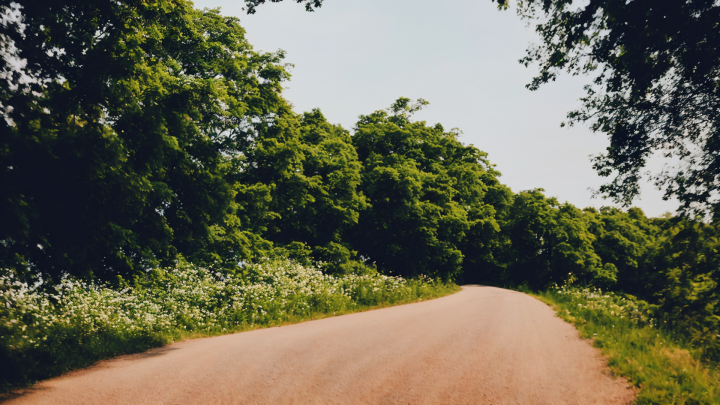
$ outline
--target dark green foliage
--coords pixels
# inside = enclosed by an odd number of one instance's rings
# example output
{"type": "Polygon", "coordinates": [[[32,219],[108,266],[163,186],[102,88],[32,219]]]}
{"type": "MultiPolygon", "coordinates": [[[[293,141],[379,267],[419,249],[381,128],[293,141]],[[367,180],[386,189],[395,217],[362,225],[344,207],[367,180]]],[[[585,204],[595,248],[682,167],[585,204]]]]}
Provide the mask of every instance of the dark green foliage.
{"type": "MultiPolygon", "coordinates": [[[[445,131],[439,124],[433,127],[427,126],[425,122],[411,122],[409,116],[427,103],[422,99],[412,106],[409,99],[401,98],[387,111],[377,111],[367,116],[360,116],[353,139],[362,166],[362,191],[367,197],[371,208],[361,213],[359,223],[353,235],[353,244],[366,257],[384,271],[405,276],[427,275],[434,278],[453,279],[461,273],[464,255],[460,247],[466,243],[475,243],[480,249],[497,237],[499,228],[494,218],[494,207],[484,200],[490,188],[503,188],[495,178],[498,174],[486,159],[486,154],[471,146],[465,146],[455,139],[457,134],[445,131]]],[[[494,191],[488,199],[502,200],[502,192],[494,191]]]]}
{"type": "Polygon", "coordinates": [[[254,224],[253,231],[259,233],[296,259],[306,258],[326,262],[327,271],[345,273],[363,268],[356,260],[356,253],[344,237],[349,229],[357,224],[360,210],[366,208],[365,197],[358,191],[361,167],[349,133],[341,127],[329,124],[318,109],[298,116],[286,108],[273,120],[272,125],[258,126],[258,136],[245,154],[238,177],[243,189],[264,190],[260,204],[256,203],[258,195],[250,193],[240,193],[239,205],[256,211],[239,210],[254,224]]]}
{"type": "Polygon", "coordinates": [[[0,345],[0,358],[4,364],[0,371],[0,392],[13,388],[30,385],[38,381],[63,374],[69,371],[89,366],[100,360],[126,354],[135,353],[162,346],[171,342],[170,334],[179,335],[178,331],[173,331],[164,336],[159,333],[124,333],[111,327],[89,333],[81,327],[75,327],[71,325],[49,329],[47,334],[52,337],[41,349],[29,350],[20,353],[16,350],[5,345],[0,345]]]}
{"type": "Polygon", "coordinates": [[[626,212],[613,208],[603,208],[599,212],[591,209],[585,210],[589,218],[590,229],[595,236],[594,249],[605,263],[614,265],[618,271],[618,282],[612,289],[631,294],[660,306],[664,320],[685,332],[693,344],[706,349],[704,356],[717,360],[720,356],[717,336],[720,331],[720,318],[718,289],[720,262],[719,224],[692,221],[667,215],[663,218],[648,219],[637,207],[626,212]]]}
{"type": "MultiPolygon", "coordinates": [[[[194,260],[208,259],[212,246],[243,245],[247,238],[240,232],[221,232],[221,228],[237,226],[235,201],[236,187],[227,179],[249,133],[245,122],[265,120],[284,104],[279,94],[281,81],[289,76],[279,64],[281,54],[257,54],[246,41],[237,19],[221,16],[217,10],[197,11],[185,0],[109,2],[96,1],[22,2],[23,35],[15,24],[3,24],[1,34],[14,43],[18,57],[28,61],[23,73],[34,79],[24,84],[16,73],[11,81],[0,80],[0,98],[5,119],[0,120],[0,234],[2,267],[28,268],[56,277],[63,271],[90,278],[95,276],[107,279],[136,272],[159,263],[170,263],[179,252],[194,260]]],[[[13,68],[4,57],[2,68],[6,73],[13,68]]],[[[230,251],[213,252],[223,257],[230,251]]]]}
{"type": "MultiPolygon", "coordinates": [[[[717,116],[720,103],[720,87],[717,82],[720,71],[720,5],[714,0],[595,0],[579,4],[566,0],[523,0],[518,3],[518,14],[525,19],[536,21],[535,28],[541,39],[539,46],[529,47],[527,57],[520,61],[525,64],[539,63],[540,72],[527,87],[534,90],[544,83],[555,80],[559,72],[595,74],[594,80],[587,86],[582,108],[567,115],[571,123],[590,122],[592,129],[609,135],[610,143],[606,153],[594,158],[595,167],[600,175],[613,177],[611,182],[601,187],[600,191],[626,205],[639,195],[641,170],[654,152],[680,159],[683,164],[677,169],[655,174],[654,179],[657,185],[664,187],[667,197],[677,197],[682,203],[682,211],[706,214],[718,200],[720,169],[720,121],[717,116]]],[[[501,7],[508,7],[509,0],[497,0],[501,7]]]]}
{"type": "MultiPolygon", "coordinates": [[[[518,16],[537,23],[535,28],[541,39],[540,44],[529,48],[526,57],[519,61],[526,66],[537,62],[540,72],[527,87],[536,91],[542,84],[555,80],[560,72],[565,71],[575,74],[595,74],[591,84],[587,85],[582,108],[568,113],[569,123],[590,122],[593,130],[605,133],[611,138],[607,152],[594,158],[594,166],[600,175],[614,179],[602,186],[599,191],[628,206],[639,196],[641,171],[649,157],[656,152],[682,160],[683,166],[676,170],[658,173],[652,176],[657,185],[665,188],[665,198],[676,197],[683,203],[682,209],[685,213],[708,214],[720,203],[718,199],[720,171],[720,126],[718,111],[720,104],[720,87],[717,82],[720,71],[720,7],[715,0],[593,0],[581,4],[568,0],[521,0],[517,2],[518,16]]],[[[322,6],[323,0],[294,0],[305,5],[307,12],[322,6]]],[[[255,13],[258,6],[267,0],[245,0],[248,14],[255,13]]],[[[501,10],[509,8],[510,0],[493,0],[501,10]]]]}
{"type": "Polygon", "coordinates": [[[615,266],[603,265],[591,245],[596,237],[588,230],[587,215],[570,204],[559,204],[555,198],[546,198],[540,188],[532,191],[521,192],[516,195],[503,228],[504,233],[510,242],[504,254],[504,259],[507,264],[506,281],[510,284],[526,282],[533,288],[541,288],[570,279],[604,287],[615,284],[617,278],[615,266]]]}
{"type": "Polygon", "coordinates": [[[718,337],[720,330],[720,293],[718,287],[720,280],[720,224],[708,224],[685,221],[675,218],[666,219],[647,260],[648,273],[652,270],[659,270],[659,274],[652,278],[652,285],[659,302],[668,319],[675,324],[683,325],[685,332],[694,345],[706,348],[705,356],[720,362],[720,341],[718,337]]]}
{"type": "Polygon", "coordinates": [[[693,345],[704,350],[703,355],[705,359],[720,360],[720,345],[717,338],[720,333],[720,296],[717,289],[720,278],[720,229],[718,223],[704,223],[667,215],[663,218],[648,219],[640,209],[634,208],[627,211],[606,207],[599,210],[588,208],[582,211],[568,204],[560,204],[554,199],[545,198],[540,190],[519,192],[515,195],[506,220],[501,222],[503,243],[496,253],[505,267],[489,277],[487,281],[498,285],[519,286],[525,284],[534,289],[541,290],[553,285],[577,284],[630,294],[658,306],[658,316],[674,328],[683,331],[693,345]]]}
{"type": "Polygon", "coordinates": [[[595,252],[599,255],[603,263],[610,263],[618,269],[618,285],[626,292],[636,295],[648,290],[648,276],[645,272],[644,261],[648,251],[655,239],[655,234],[660,230],[644,214],[639,208],[632,208],[626,212],[615,208],[603,207],[598,211],[591,209],[585,209],[588,217],[589,230],[596,236],[593,244],[595,252]]]}

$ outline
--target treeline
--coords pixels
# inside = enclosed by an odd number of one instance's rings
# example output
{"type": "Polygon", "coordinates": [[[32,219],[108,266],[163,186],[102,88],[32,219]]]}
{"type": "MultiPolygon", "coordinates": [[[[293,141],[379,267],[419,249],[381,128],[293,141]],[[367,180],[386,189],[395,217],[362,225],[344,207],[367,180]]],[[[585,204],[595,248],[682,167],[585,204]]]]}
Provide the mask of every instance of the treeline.
{"type": "Polygon", "coordinates": [[[482,152],[457,142],[454,133],[408,120],[409,115],[420,106],[401,98],[391,109],[360,117],[353,137],[347,129],[328,123],[319,111],[297,115],[281,95],[282,82],[289,78],[280,53],[254,52],[236,18],[222,16],[218,10],[197,10],[186,0],[113,2],[63,1],[50,8],[16,5],[1,28],[17,58],[25,61],[22,71],[3,57],[0,99],[4,119],[0,121],[0,267],[13,269],[20,275],[41,272],[46,279],[59,279],[64,272],[85,279],[112,281],[173,263],[180,255],[197,264],[231,268],[239,262],[275,255],[288,255],[300,261],[322,261],[331,273],[359,272],[373,265],[388,273],[452,279],[461,273],[464,254],[470,245],[486,251],[497,229],[493,208],[509,196],[482,152]]]}
{"type": "Polygon", "coordinates": [[[282,83],[290,77],[279,53],[258,53],[251,48],[237,19],[220,15],[218,10],[197,10],[185,0],[101,2],[79,1],[59,2],[57,7],[19,7],[20,20],[8,19],[1,29],[25,64],[21,73],[4,59],[3,71],[8,80],[0,80],[0,133],[0,266],[23,278],[40,272],[46,280],[59,280],[63,274],[118,283],[156,267],[172,265],[180,256],[197,265],[233,270],[240,262],[286,255],[300,262],[322,262],[327,272],[339,274],[374,272],[507,286],[525,285],[535,289],[571,282],[629,293],[661,306],[673,322],[687,324],[693,339],[705,347],[717,347],[720,230],[717,224],[669,217],[648,219],[639,209],[580,209],[544,196],[540,189],[515,193],[498,181],[499,173],[478,148],[460,143],[457,132],[410,119],[426,102],[400,98],[388,109],[360,116],[352,131],[329,123],[318,109],[299,115],[281,95],[282,83]]]}

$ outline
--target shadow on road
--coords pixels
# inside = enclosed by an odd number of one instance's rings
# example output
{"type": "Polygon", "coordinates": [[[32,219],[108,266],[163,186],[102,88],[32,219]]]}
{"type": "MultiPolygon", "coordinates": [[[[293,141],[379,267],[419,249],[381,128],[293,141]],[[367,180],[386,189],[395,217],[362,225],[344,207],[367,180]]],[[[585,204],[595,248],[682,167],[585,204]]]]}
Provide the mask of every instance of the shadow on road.
{"type": "MultiPolygon", "coordinates": [[[[176,350],[180,350],[180,348],[166,346],[149,350],[141,353],[129,354],[105,360],[101,360],[92,365],[76,370],[70,371],[59,376],[48,380],[43,380],[43,382],[49,381],[60,378],[77,377],[99,369],[110,368],[117,362],[142,360],[161,356],[176,350]]],[[[0,393],[0,404],[31,394],[51,391],[55,388],[36,384],[29,387],[17,389],[4,393],[0,393]]]]}
{"type": "Polygon", "coordinates": [[[28,395],[35,393],[39,393],[45,391],[49,391],[52,389],[48,387],[31,386],[27,388],[19,389],[6,393],[0,394],[0,404],[19,398],[23,396],[28,395]]]}

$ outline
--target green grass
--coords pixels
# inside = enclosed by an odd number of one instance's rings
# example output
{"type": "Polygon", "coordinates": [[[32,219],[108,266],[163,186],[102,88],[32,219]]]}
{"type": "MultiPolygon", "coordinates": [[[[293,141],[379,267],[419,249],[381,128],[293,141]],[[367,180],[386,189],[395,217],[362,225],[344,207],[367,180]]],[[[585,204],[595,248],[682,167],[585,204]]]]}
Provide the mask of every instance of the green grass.
{"type": "Polygon", "coordinates": [[[0,277],[0,392],[23,386],[118,355],[139,352],[185,339],[219,335],[299,322],[439,297],[458,291],[458,285],[426,279],[404,279],[376,274],[333,276],[325,275],[318,269],[278,259],[248,266],[241,272],[233,274],[215,272],[183,263],[172,269],[157,269],[121,289],[66,278],[60,285],[47,286],[39,282],[34,285],[23,284],[9,276],[0,277]]]}
{"type": "Polygon", "coordinates": [[[603,293],[599,290],[562,287],[533,295],[552,306],[561,318],[575,325],[583,338],[592,339],[594,346],[599,348],[607,358],[610,369],[617,375],[625,377],[638,389],[637,404],[720,404],[720,370],[717,364],[702,363],[702,350],[692,347],[680,330],[671,330],[653,317],[657,308],[644,302],[613,293],[603,293]]]}

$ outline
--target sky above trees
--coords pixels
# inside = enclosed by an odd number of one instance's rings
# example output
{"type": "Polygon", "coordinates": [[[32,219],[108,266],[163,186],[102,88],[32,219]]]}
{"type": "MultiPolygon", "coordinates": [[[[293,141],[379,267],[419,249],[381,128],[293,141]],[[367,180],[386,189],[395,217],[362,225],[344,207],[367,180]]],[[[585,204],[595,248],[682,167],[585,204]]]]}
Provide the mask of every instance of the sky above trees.
{"type": "MultiPolygon", "coordinates": [[[[550,195],[580,207],[610,205],[610,201],[593,198],[589,188],[598,188],[603,181],[592,168],[588,157],[603,151],[608,141],[604,134],[593,134],[587,127],[559,128],[567,112],[577,108],[588,78],[565,76],[533,93],[525,88],[538,69],[522,67],[517,61],[524,56],[528,45],[537,41],[535,33],[511,10],[499,13],[494,2],[479,0],[452,0],[440,6],[428,0],[332,0],[314,13],[306,13],[303,6],[290,2],[261,5],[255,15],[246,15],[239,0],[197,0],[196,8],[222,7],[222,14],[237,16],[257,51],[287,50],[286,62],[295,64],[284,94],[298,112],[320,108],[329,121],[351,129],[359,114],[369,114],[380,106],[388,105],[399,97],[424,98],[432,104],[415,115],[416,119],[427,120],[429,125],[440,122],[447,128],[457,127],[464,132],[459,139],[489,153],[489,157],[503,175],[501,181],[516,191],[541,187],[550,195]]],[[[643,183],[641,200],[634,203],[652,217],[677,208],[676,201],[662,201],[660,192],[649,183],[643,183]]],[[[657,171],[664,162],[655,158],[649,168],[657,171]]]]}

